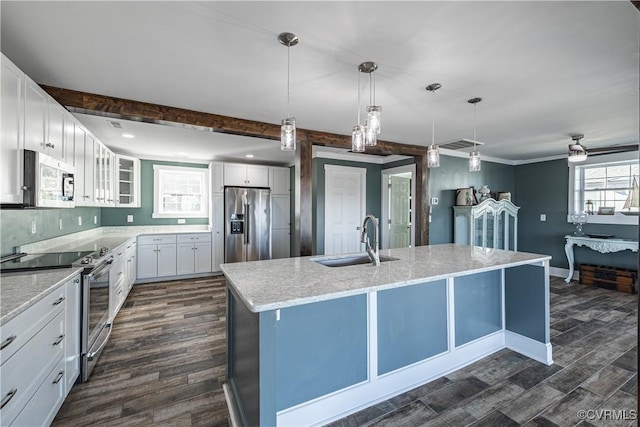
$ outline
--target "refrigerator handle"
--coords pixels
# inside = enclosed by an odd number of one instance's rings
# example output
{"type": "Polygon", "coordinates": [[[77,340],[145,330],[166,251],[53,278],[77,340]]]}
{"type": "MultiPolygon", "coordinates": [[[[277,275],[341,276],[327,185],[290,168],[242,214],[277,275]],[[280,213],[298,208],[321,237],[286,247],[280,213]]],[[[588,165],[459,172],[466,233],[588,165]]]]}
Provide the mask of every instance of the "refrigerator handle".
{"type": "Polygon", "coordinates": [[[245,244],[249,244],[249,216],[249,209],[250,205],[249,204],[245,204],[244,209],[245,207],[245,211],[244,226],[245,224],[244,231],[244,238],[245,244]]]}

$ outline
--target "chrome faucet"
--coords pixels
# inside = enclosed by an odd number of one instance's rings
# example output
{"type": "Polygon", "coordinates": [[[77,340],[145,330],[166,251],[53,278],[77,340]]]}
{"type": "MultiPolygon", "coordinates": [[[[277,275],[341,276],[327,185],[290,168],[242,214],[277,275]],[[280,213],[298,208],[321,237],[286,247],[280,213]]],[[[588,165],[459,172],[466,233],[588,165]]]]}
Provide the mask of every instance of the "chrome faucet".
{"type": "Polygon", "coordinates": [[[373,266],[380,266],[380,260],[378,251],[379,249],[379,224],[378,220],[374,215],[369,214],[364,218],[361,230],[361,236],[360,238],[361,242],[366,244],[366,251],[371,259],[373,266]],[[368,236],[366,230],[366,224],[370,220],[374,228],[374,237],[373,248],[371,247],[368,236]]]}

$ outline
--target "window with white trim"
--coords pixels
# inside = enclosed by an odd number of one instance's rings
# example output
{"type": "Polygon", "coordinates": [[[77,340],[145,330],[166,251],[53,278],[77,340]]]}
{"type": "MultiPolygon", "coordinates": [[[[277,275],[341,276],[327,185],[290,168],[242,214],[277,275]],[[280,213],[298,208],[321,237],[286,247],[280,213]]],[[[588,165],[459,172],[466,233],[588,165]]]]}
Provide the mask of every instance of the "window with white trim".
{"type": "Polygon", "coordinates": [[[209,172],[207,168],[193,168],[189,167],[160,165],[156,164],[154,168],[154,205],[153,218],[197,218],[208,217],[208,194],[209,172]]]}
{"type": "Polygon", "coordinates": [[[636,152],[589,157],[584,163],[570,164],[570,185],[568,215],[568,221],[571,222],[570,215],[575,212],[589,212],[588,222],[593,223],[622,224],[638,224],[638,207],[627,207],[626,203],[631,194],[634,178],[638,180],[640,168],[636,152]],[[614,214],[604,214],[611,210],[614,214]]]}

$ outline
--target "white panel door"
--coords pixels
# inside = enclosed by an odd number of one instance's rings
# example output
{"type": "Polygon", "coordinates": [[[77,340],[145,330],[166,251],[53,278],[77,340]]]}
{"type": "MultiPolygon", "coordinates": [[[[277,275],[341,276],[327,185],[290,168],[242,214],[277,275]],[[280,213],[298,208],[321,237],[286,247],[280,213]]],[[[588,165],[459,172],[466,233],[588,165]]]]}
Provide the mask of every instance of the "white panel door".
{"type": "Polygon", "coordinates": [[[177,267],[177,261],[176,244],[173,243],[169,244],[162,244],[157,246],[157,273],[158,277],[171,276],[176,275],[177,267]]]}
{"type": "Polygon", "coordinates": [[[194,253],[194,273],[206,273],[212,271],[212,243],[208,242],[199,242],[194,245],[195,248],[194,253]]]}
{"type": "Polygon", "coordinates": [[[272,259],[285,258],[290,257],[290,229],[273,229],[272,232],[272,259]]]}
{"type": "Polygon", "coordinates": [[[212,199],[212,271],[216,272],[220,270],[220,264],[224,262],[224,193],[214,193],[212,199]]]}
{"type": "Polygon", "coordinates": [[[355,252],[361,251],[360,236],[360,227],[365,215],[366,203],[366,169],[362,168],[347,167],[330,165],[325,165],[325,236],[324,251],[325,255],[355,252]]]}
{"type": "Polygon", "coordinates": [[[139,279],[158,277],[158,266],[157,245],[138,245],[138,252],[137,277],[139,279]]]}
{"type": "Polygon", "coordinates": [[[34,151],[45,152],[45,143],[47,118],[47,95],[36,83],[27,77],[25,77],[25,92],[24,139],[25,148],[34,151]]]}
{"type": "Polygon", "coordinates": [[[411,226],[410,222],[411,218],[411,179],[404,177],[391,175],[390,180],[390,195],[389,236],[390,240],[389,245],[390,248],[402,248],[409,247],[411,242],[411,226]]]}
{"type": "Polygon", "coordinates": [[[272,220],[272,229],[290,229],[290,195],[272,195],[271,199],[272,205],[272,210],[271,214],[272,220]]]}
{"type": "Polygon", "coordinates": [[[248,165],[246,170],[247,184],[248,186],[259,187],[269,187],[269,168],[266,166],[248,165]]]}
{"type": "Polygon", "coordinates": [[[182,243],[177,245],[177,275],[190,274],[194,273],[194,253],[195,251],[193,243],[182,243]]]}

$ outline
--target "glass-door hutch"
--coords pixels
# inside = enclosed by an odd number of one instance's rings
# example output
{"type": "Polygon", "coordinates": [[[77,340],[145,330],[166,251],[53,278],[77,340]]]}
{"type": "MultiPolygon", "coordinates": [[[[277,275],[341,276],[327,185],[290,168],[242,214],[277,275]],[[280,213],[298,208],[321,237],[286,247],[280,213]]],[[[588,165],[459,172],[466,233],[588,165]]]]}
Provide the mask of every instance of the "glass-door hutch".
{"type": "Polygon", "coordinates": [[[520,208],[507,200],[500,200],[488,199],[475,206],[454,206],[454,243],[468,245],[517,251],[517,213],[520,208]]]}

